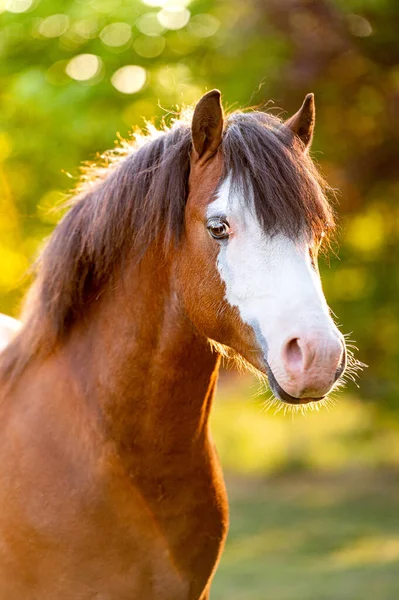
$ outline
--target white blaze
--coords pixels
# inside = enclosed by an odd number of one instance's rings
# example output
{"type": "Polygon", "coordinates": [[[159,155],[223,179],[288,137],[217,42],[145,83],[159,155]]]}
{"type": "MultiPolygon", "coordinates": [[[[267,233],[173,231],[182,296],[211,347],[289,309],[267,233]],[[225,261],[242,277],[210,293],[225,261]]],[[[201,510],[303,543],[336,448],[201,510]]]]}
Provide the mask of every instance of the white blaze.
{"type": "Polygon", "coordinates": [[[266,360],[281,387],[292,382],[281,361],[281,353],[285,343],[294,338],[301,338],[304,332],[312,330],[313,334],[327,340],[340,335],[330,316],[328,307],[322,291],[320,279],[312,265],[309,253],[309,245],[303,240],[293,241],[283,234],[269,235],[263,231],[256,217],[251,199],[240,198],[238,192],[231,192],[229,178],[221,185],[217,198],[208,206],[207,217],[225,215],[230,225],[231,233],[228,241],[221,244],[217,262],[218,270],[226,288],[226,299],[230,305],[238,308],[242,320],[253,328],[266,360]]]}

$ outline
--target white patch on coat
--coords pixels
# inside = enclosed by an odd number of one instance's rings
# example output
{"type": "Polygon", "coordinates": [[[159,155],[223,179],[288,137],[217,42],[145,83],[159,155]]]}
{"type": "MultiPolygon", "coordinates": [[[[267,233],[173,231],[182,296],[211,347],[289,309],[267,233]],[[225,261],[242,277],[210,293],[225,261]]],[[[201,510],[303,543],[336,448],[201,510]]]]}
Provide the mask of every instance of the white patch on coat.
{"type": "MultiPolygon", "coordinates": [[[[221,243],[217,261],[218,270],[226,288],[226,299],[230,305],[238,308],[242,320],[253,328],[264,355],[275,377],[280,385],[292,388],[293,383],[284,368],[281,359],[281,353],[285,343],[293,338],[299,338],[311,330],[326,346],[334,338],[334,344],[340,335],[330,316],[330,312],[323,293],[319,276],[312,265],[307,242],[303,240],[294,242],[286,236],[281,234],[270,236],[263,231],[256,217],[251,198],[244,199],[235,191],[231,193],[230,180],[226,179],[220,187],[217,197],[208,207],[207,218],[224,215],[230,224],[231,234],[228,241],[221,243]]],[[[319,356],[319,368],[323,368],[323,357],[319,356]]]]}
{"type": "Polygon", "coordinates": [[[13,318],[3,314],[0,314],[0,351],[6,347],[11,340],[17,333],[21,326],[20,322],[13,318]]]}

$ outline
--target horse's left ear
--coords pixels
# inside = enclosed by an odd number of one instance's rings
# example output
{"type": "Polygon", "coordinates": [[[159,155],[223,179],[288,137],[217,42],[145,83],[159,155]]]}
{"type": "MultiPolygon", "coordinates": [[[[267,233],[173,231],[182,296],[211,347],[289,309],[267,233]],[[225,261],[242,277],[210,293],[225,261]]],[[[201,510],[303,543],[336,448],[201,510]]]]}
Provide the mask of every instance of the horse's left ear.
{"type": "Polygon", "coordinates": [[[285,124],[291,131],[299,137],[305,146],[305,150],[309,148],[311,144],[315,125],[315,109],[314,94],[310,93],[306,97],[299,111],[286,121],[285,124]]]}
{"type": "Polygon", "coordinates": [[[197,104],[194,111],[192,122],[192,136],[194,155],[195,158],[204,161],[208,160],[217,150],[222,140],[223,127],[224,123],[223,116],[223,111],[221,103],[221,94],[219,90],[212,90],[204,95],[197,104]]]}

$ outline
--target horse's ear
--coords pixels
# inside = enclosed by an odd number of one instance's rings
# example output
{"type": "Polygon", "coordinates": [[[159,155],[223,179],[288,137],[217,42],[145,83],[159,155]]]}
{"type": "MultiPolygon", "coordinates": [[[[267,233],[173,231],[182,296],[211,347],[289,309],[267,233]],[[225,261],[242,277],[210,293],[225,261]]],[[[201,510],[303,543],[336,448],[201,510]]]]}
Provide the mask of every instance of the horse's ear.
{"type": "Polygon", "coordinates": [[[315,105],[313,93],[309,93],[306,97],[299,111],[286,121],[285,124],[291,131],[299,137],[305,146],[305,150],[309,148],[311,144],[315,125],[315,105]]]}
{"type": "Polygon", "coordinates": [[[223,117],[223,111],[221,103],[221,95],[220,91],[215,89],[207,93],[200,99],[195,108],[192,121],[192,136],[194,157],[203,161],[208,160],[217,150],[222,140],[223,126],[224,122],[223,117]]]}

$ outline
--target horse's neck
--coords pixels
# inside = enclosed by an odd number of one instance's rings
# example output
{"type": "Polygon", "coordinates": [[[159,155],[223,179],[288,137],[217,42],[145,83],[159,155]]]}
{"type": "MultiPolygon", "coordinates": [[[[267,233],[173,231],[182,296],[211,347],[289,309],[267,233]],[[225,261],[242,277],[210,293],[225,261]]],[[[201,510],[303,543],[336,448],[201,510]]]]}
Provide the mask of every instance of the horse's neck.
{"type": "Polygon", "coordinates": [[[94,313],[72,338],[68,356],[89,400],[98,404],[108,431],[117,444],[127,452],[139,453],[142,458],[149,451],[168,453],[171,449],[184,451],[196,441],[203,442],[206,436],[209,413],[216,382],[218,366],[217,356],[212,353],[206,340],[197,333],[187,318],[170,282],[169,268],[150,258],[137,267],[118,285],[105,294],[94,313]]]}

